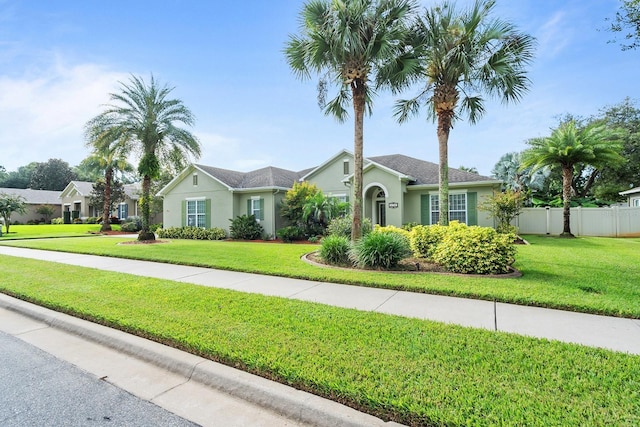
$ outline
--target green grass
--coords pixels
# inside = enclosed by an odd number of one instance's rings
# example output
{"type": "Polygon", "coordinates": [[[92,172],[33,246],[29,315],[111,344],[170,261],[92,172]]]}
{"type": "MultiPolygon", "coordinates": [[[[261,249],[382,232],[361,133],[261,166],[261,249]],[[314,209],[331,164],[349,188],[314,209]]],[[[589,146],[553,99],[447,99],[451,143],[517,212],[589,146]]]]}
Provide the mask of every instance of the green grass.
{"type": "Polygon", "coordinates": [[[589,238],[565,239],[534,236],[528,236],[531,245],[518,247],[515,266],[523,273],[523,277],[510,279],[443,275],[430,273],[390,273],[367,271],[349,271],[324,268],[310,265],[299,259],[303,254],[318,249],[318,245],[302,245],[246,242],[173,240],[169,243],[152,245],[117,245],[124,240],[115,238],[65,239],[3,242],[15,246],[75,252],[191,265],[350,284],[474,298],[624,317],[640,318],[640,265],[638,258],[640,239],[589,238]]]}
{"type": "MultiPolygon", "coordinates": [[[[0,290],[46,306],[151,338],[345,403],[381,417],[412,425],[517,425],[640,426],[640,357],[574,345],[387,315],[339,308],[299,301],[250,294],[13,257],[0,257],[0,290]]],[[[285,246],[289,252],[297,246],[285,246]]]]}
{"type": "MultiPolygon", "coordinates": [[[[5,233],[6,228],[2,225],[2,236],[0,236],[0,241],[6,240],[25,239],[43,238],[64,237],[87,236],[91,233],[98,233],[101,227],[101,224],[41,224],[39,225],[11,225],[9,229],[9,233],[5,233]]],[[[113,230],[119,230],[119,225],[112,225],[113,230]]]]}

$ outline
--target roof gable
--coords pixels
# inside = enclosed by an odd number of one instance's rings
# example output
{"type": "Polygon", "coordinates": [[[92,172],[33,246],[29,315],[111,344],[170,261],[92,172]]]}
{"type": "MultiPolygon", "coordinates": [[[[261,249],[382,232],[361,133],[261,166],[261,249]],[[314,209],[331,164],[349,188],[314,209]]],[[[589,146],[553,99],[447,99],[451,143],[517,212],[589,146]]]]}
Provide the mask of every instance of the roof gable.
{"type": "Polygon", "coordinates": [[[354,157],[350,151],[343,149],[334,155],[317,167],[305,170],[301,175],[299,179],[301,181],[309,180],[309,178],[324,169],[328,166],[334,162],[339,158],[343,158],[346,156],[350,158],[354,157]]]}

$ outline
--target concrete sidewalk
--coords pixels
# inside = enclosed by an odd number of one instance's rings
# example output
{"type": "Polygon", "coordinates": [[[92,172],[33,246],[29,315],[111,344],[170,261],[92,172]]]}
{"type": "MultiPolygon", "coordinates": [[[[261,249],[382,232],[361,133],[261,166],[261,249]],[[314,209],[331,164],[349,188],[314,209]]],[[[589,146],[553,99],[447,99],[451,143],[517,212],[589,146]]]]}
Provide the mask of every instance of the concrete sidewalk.
{"type": "MultiPolygon", "coordinates": [[[[17,337],[184,418],[204,426],[398,426],[325,399],[141,338],[37,306],[0,294],[0,330],[17,337]]],[[[484,301],[309,281],[143,261],[0,246],[0,255],[23,257],[195,284],[277,296],[338,306],[515,333],[632,353],[640,355],[640,320],[615,318],[484,301]]]]}
{"type": "Polygon", "coordinates": [[[44,260],[73,265],[215,287],[321,303],[336,306],[436,321],[574,343],[640,355],[640,320],[611,317],[469,299],[310,281],[212,269],[106,257],[0,246],[0,254],[44,260]]]}

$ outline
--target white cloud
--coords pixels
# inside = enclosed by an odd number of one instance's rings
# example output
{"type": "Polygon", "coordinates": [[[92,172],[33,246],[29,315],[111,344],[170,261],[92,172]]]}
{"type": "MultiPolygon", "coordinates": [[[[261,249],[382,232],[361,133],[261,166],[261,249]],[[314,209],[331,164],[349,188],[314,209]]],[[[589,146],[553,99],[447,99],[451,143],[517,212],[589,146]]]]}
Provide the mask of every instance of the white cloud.
{"type": "Polygon", "coordinates": [[[95,64],[68,65],[58,58],[49,68],[34,75],[19,78],[0,76],[0,143],[2,147],[0,162],[7,170],[14,170],[33,161],[45,161],[51,158],[61,158],[73,166],[77,164],[89,153],[84,146],[83,125],[92,117],[101,111],[101,106],[108,101],[108,94],[116,89],[118,81],[126,80],[127,74],[111,71],[95,64]]]}

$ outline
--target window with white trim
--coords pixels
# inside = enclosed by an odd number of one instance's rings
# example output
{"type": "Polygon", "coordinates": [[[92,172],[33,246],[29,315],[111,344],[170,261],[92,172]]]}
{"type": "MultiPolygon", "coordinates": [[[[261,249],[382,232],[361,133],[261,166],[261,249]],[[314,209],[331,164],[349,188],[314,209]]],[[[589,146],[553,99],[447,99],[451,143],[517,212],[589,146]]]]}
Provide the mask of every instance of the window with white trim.
{"type": "Polygon", "coordinates": [[[198,186],[198,174],[196,173],[195,172],[192,176],[192,185],[194,186],[198,186]]]}
{"type": "Polygon", "coordinates": [[[200,200],[186,200],[186,214],[187,226],[206,228],[206,223],[205,200],[204,199],[200,200]]]}
{"type": "Polygon", "coordinates": [[[640,207],[640,199],[633,199],[633,206],[636,207],[640,207]]]}
{"type": "Polygon", "coordinates": [[[261,206],[260,199],[258,198],[252,198],[251,201],[251,210],[250,214],[255,216],[256,219],[259,223],[261,216],[261,206]]]}
{"type": "Polygon", "coordinates": [[[344,161],[343,159],[343,174],[345,175],[349,175],[350,173],[350,171],[349,160],[345,159],[344,161]]]}
{"type": "MultiPolygon", "coordinates": [[[[466,224],[467,220],[467,202],[466,194],[449,194],[449,220],[451,221],[455,220],[466,224]]],[[[439,206],[439,195],[430,195],[430,212],[431,224],[437,224],[439,220],[440,207],[439,206]]]]}

